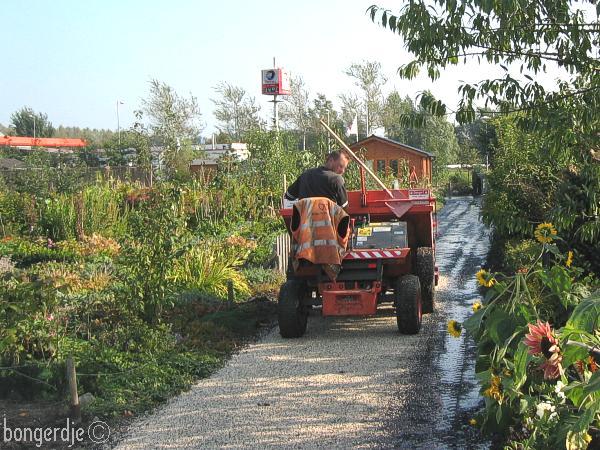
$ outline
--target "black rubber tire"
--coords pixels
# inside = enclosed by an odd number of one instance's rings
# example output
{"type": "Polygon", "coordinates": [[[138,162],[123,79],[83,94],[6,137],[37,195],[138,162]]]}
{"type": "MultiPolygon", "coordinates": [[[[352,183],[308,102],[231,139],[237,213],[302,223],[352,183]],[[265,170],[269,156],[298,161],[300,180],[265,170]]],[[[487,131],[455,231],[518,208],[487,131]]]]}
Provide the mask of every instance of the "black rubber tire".
{"type": "Polygon", "coordinates": [[[416,273],[419,278],[421,288],[422,308],[422,312],[425,314],[434,312],[435,280],[435,272],[434,253],[432,247],[420,247],[417,249],[416,264],[416,273]]]}
{"type": "Polygon", "coordinates": [[[403,334],[417,334],[421,328],[422,316],[421,291],[419,279],[416,275],[404,275],[396,281],[395,290],[395,298],[396,314],[398,330],[403,334]]]}
{"type": "Polygon", "coordinates": [[[278,298],[278,319],[280,334],[283,338],[298,338],[304,335],[307,325],[308,313],[308,309],[302,305],[302,300],[306,293],[306,286],[305,282],[297,280],[288,280],[281,286],[278,298]]]}

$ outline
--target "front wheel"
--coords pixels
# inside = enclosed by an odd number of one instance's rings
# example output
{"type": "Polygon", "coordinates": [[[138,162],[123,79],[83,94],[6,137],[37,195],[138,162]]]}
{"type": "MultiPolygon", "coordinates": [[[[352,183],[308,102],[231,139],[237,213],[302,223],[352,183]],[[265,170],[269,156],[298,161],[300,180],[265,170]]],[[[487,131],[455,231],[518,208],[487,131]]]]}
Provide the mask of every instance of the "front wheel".
{"type": "Polygon", "coordinates": [[[307,325],[308,312],[307,308],[302,305],[302,301],[306,293],[306,284],[298,280],[287,280],[281,287],[278,299],[278,321],[281,336],[285,338],[296,338],[300,337],[305,333],[307,325]]]}
{"type": "Polygon", "coordinates": [[[417,334],[421,327],[422,318],[421,287],[417,275],[404,275],[395,282],[395,300],[396,314],[398,330],[403,334],[417,334]]]}

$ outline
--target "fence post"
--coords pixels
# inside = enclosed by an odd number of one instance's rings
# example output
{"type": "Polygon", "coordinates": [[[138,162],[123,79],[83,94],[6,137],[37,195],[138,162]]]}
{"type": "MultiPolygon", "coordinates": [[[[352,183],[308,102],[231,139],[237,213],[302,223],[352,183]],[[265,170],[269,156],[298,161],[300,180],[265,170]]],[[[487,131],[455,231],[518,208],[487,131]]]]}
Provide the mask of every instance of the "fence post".
{"type": "Polygon", "coordinates": [[[77,386],[76,371],[74,361],[71,355],[67,359],[66,364],[67,378],[69,386],[70,396],[70,413],[73,420],[77,422],[81,422],[81,409],[77,390],[77,386]]]}

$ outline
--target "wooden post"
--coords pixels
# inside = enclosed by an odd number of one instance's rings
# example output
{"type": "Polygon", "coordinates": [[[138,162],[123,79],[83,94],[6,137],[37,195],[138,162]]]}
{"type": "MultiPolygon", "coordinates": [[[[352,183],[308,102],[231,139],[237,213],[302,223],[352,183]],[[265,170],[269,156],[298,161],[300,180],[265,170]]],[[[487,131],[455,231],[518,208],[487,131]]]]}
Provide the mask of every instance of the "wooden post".
{"type": "Polygon", "coordinates": [[[233,305],[235,298],[233,283],[230,279],[227,283],[228,297],[228,301],[231,307],[232,304],[233,305]]]}
{"type": "Polygon", "coordinates": [[[66,373],[69,386],[70,396],[70,413],[73,420],[77,422],[81,422],[81,409],[77,390],[77,386],[76,371],[74,362],[72,356],[68,356],[66,363],[66,373]]]}

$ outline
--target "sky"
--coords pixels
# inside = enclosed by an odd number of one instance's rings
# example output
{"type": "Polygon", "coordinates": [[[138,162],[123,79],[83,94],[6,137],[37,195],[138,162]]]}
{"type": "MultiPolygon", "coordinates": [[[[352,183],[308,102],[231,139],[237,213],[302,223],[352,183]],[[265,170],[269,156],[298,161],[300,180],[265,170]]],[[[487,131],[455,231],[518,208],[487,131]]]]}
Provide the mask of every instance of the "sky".
{"type": "Polygon", "coordinates": [[[247,0],[143,0],[2,0],[3,23],[0,32],[3,50],[0,77],[0,124],[7,126],[12,113],[25,106],[46,114],[54,125],[117,129],[117,101],[123,102],[119,107],[119,124],[122,130],[132,126],[135,111],[149,92],[149,80],[155,79],[170,85],[182,96],[194,95],[198,100],[205,128],[203,135],[208,136],[216,130],[211,99],[217,98],[214,88],[220,81],[242,87],[262,108],[261,114],[266,120],[272,113],[271,97],[262,95],[260,83],[261,69],[271,68],[275,56],[277,66],[287,68],[293,76],[302,76],[312,97],[322,92],[339,107],[338,94],[359,91],[344,71],[354,62],[379,61],[388,80],[383,92],[394,89],[413,98],[427,88],[451,107],[458,101],[457,89],[461,81],[471,82],[500,74],[499,69],[488,65],[459,66],[446,71],[433,83],[424,76],[412,81],[400,80],[396,73],[397,67],[411,60],[398,36],[372,22],[365,10],[374,3],[396,12],[401,2],[389,0],[289,0],[269,1],[247,0]]]}

